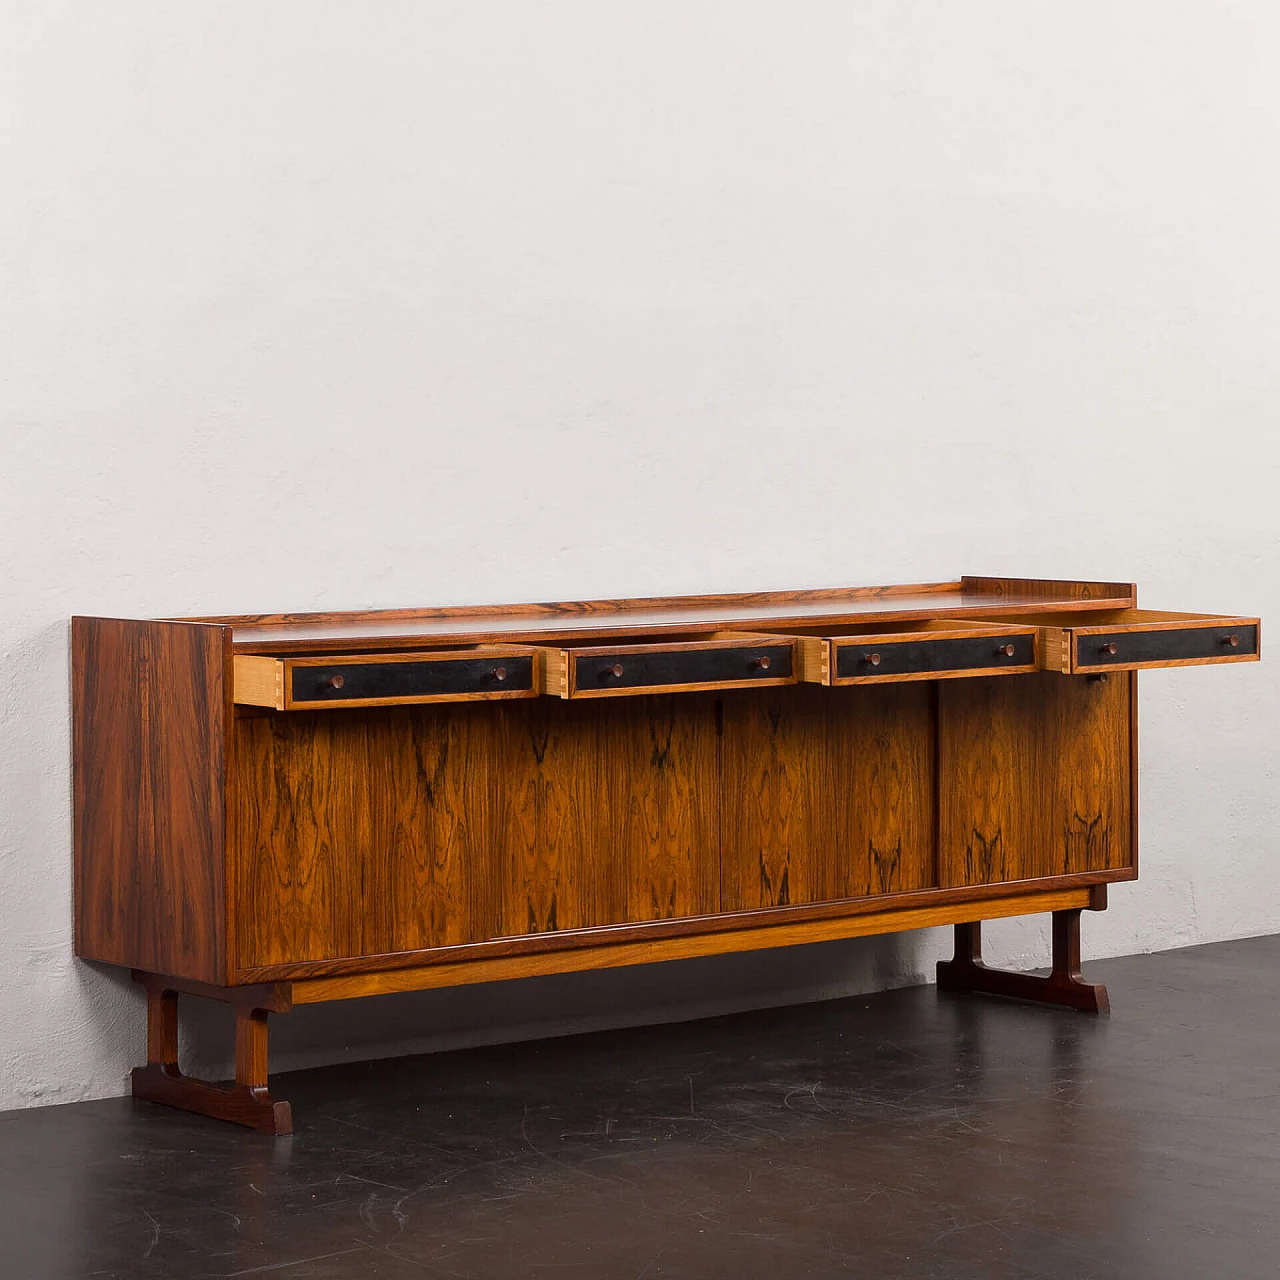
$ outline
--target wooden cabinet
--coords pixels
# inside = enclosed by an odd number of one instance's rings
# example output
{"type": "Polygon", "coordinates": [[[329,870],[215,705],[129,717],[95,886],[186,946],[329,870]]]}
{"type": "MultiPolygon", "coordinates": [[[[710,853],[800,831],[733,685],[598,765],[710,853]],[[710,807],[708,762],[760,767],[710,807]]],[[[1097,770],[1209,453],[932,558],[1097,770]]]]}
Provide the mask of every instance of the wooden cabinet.
{"type": "Polygon", "coordinates": [[[975,578],[927,586],[511,607],[143,621],[78,618],[73,621],[76,949],[82,958],[131,967],[148,992],[148,1064],[134,1073],[136,1094],[283,1133],[290,1110],[266,1092],[266,1017],[305,1002],[770,947],[944,924],[957,926],[957,958],[939,971],[942,984],[1101,1009],[1106,994],[1078,978],[1078,912],[1103,907],[1106,884],[1136,877],[1136,669],[1258,659],[1257,619],[1143,612],[1128,584],[975,578]],[[176,1003],[179,993],[225,1000],[237,1011],[237,1083],[226,1089],[185,1078],[177,1068],[176,1003]],[[976,961],[980,920],[1041,911],[1055,913],[1055,970],[1049,979],[992,972],[976,961]]]}

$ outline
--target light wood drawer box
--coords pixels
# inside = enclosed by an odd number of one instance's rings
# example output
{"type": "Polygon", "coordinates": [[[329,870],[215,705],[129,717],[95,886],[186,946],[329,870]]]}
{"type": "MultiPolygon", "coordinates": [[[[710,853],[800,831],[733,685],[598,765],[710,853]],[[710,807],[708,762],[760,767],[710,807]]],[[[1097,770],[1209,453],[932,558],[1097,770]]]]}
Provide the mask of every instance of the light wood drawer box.
{"type": "Polygon", "coordinates": [[[1091,615],[1086,625],[1076,625],[1069,616],[1055,618],[1041,629],[1041,655],[1044,668],[1070,674],[1117,670],[1130,670],[1259,660],[1260,654],[1260,621],[1255,618],[1129,609],[1091,615]]]}
{"type": "Polygon", "coordinates": [[[480,646],[470,649],[275,659],[267,656],[237,655],[233,661],[235,703],[285,710],[387,706],[485,699],[531,698],[539,695],[536,650],[523,646],[480,646]]]}
{"type": "Polygon", "coordinates": [[[828,685],[839,685],[952,678],[968,676],[1027,673],[1038,669],[1037,627],[944,620],[919,623],[905,623],[872,631],[857,630],[797,637],[801,680],[828,685]]]}
{"type": "Polygon", "coordinates": [[[643,643],[544,649],[541,653],[544,692],[567,699],[783,685],[796,683],[795,638],[788,637],[715,632],[708,636],[676,637],[643,643]]]}

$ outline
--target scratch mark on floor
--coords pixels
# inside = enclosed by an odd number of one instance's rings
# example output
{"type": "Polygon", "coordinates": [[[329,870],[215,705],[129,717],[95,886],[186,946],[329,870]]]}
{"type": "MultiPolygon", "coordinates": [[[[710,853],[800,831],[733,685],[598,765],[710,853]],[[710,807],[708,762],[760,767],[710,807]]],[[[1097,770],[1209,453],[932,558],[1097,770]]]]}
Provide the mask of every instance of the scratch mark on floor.
{"type": "Polygon", "coordinates": [[[293,1259],[288,1261],[249,1268],[230,1273],[224,1273],[225,1280],[231,1280],[235,1277],[266,1273],[309,1264],[359,1252],[369,1252],[369,1247],[363,1243],[354,1247],[316,1256],[293,1259]]]}
{"type": "Polygon", "coordinates": [[[152,1228],[152,1237],[143,1255],[144,1258],[149,1258],[158,1241],[161,1233],[159,1224],[149,1211],[144,1208],[143,1212],[150,1223],[152,1228]]]}
{"type": "Polygon", "coordinates": [[[334,1180],[336,1186],[346,1182],[359,1182],[403,1193],[408,1189],[402,1186],[380,1182],[376,1180],[358,1175],[347,1173],[341,1173],[334,1180]]]}
{"type": "Polygon", "coordinates": [[[821,1110],[829,1114],[832,1110],[817,1099],[817,1093],[822,1084],[818,1082],[811,1085],[798,1086],[788,1091],[784,1097],[783,1102],[784,1107],[789,1110],[795,1110],[791,1105],[791,1099],[798,1095],[807,1095],[814,1104],[821,1110]]]}
{"type": "Polygon", "coordinates": [[[637,1273],[635,1280],[644,1280],[644,1277],[650,1274],[650,1273],[660,1260],[664,1251],[660,1251],[656,1255],[647,1262],[640,1272],[637,1273]]]}

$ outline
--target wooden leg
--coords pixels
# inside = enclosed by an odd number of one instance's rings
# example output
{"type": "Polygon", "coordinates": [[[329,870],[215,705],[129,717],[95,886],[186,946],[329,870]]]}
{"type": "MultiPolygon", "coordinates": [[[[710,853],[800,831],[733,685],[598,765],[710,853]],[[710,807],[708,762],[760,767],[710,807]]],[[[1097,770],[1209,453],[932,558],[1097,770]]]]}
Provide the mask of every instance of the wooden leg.
{"type": "Polygon", "coordinates": [[[1060,1005],[1084,1012],[1105,1014],[1110,1012],[1109,998],[1105,986],[1082,981],[1080,954],[1080,908],[1053,912],[1052,921],[1053,959],[1051,972],[1047,977],[987,968],[981,958],[981,922],[957,924],[955,928],[955,958],[937,965],[937,983],[941,990],[977,992],[1060,1005]]]}
{"type": "MultiPolygon", "coordinates": [[[[236,1005],[236,1079],[234,1085],[224,1086],[183,1075],[178,1066],[177,1041],[177,990],[155,975],[134,975],[147,984],[147,1026],[148,1064],[132,1071],[132,1096],[258,1129],[279,1136],[293,1133],[290,1103],[272,1098],[267,1089],[267,1009],[257,1006],[258,989],[224,989],[200,990],[236,1005]]],[[[263,1002],[276,1002],[274,995],[263,1002]]]]}
{"type": "Polygon", "coordinates": [[[148,1061],[177,1068],[178,1052],[177,992],[158,989],[147,989],[147,1037],[148,1061]]]}
{"type": "Polygon", "coordinates": [[[259,1009],[236,1013],[236,1083],[244,1087],[265,1089],[267,1082],[268,1059],[267,1050],[267,1012],[259,1009]]]}

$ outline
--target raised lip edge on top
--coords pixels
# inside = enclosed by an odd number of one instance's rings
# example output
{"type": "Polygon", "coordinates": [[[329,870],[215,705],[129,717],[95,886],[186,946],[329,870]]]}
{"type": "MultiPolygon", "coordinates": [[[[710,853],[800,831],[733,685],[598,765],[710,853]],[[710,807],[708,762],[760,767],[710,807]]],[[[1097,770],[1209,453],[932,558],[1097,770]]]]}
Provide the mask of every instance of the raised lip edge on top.
{"type": "Polygon", "coordinates": [[[943,605],[944,612],[976,612],[1013,597],[1002,609],[1020,612],[1043,610],[1074,611],[1137,605],[1135,584],[1063,579],[1022,579],[967,576],[955,581],[870,587],[832,588],[518,604],[187,617],[170,620],[232,627],[235,651],[271,654],[336,651],[347,648],[392,650],[424,642],[434,646],[455,642],[545,643],[554,637],[566,639],[638,635],[660,628],[669,634],[715,627],[748,626],[907,620],[935,612],[922,604],[893,609],[894,599],[958,595],[972,598],[943,605]],[[397,632],[392,624],[454,621],[472,625],[462,631],[397,632]],[[655,619],[652,614],[685,610],[697,615],[682,619],[655,619]],[[278,633],[320,627],[322,634],[287,635],[278,633]],[[832,609],[791,613],[788,606],[809,610],[828,603],[832,609]],[[856,601],[865,603],[853,612],[838,606],[856,601]],[[866,601],[885,602],[882,609],[866,608],[866,601]],[[492,620],[493,630],[475,627],[492,620]]]}

